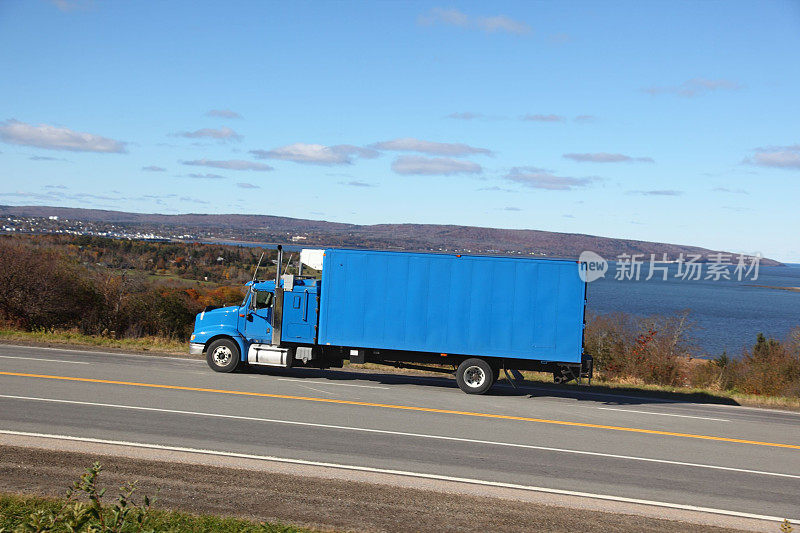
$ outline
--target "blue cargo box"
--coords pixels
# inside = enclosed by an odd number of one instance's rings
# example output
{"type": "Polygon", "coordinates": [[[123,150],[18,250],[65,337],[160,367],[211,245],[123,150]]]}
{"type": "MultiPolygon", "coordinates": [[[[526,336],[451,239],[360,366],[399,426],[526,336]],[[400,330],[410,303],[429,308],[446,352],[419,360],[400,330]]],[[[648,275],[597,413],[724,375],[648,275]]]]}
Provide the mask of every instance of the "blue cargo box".
{"type": "Polygon", "coordinates": [[[499,357],[581,363],[585,297],[585,283],[579,278],[579,265],[576,261],[329,249],[324,252],[318,343],[350,347],[499,357]]]}

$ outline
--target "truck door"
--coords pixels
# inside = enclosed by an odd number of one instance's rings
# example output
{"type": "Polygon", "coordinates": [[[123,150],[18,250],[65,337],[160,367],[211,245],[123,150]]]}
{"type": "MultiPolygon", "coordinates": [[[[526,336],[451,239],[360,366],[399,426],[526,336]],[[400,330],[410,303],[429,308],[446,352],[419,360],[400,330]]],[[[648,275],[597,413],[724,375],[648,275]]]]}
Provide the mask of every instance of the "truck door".
{"type": "Polygon", "coordinates": [[[269,291],[255,291],[251,298],[251,304],[245,315],[245,323],[244,332],[245,338],[250,342],[271,343],[271,330],[272,308],[274,297],[274,293],[269,291]]]}
{"type": "Polygon", "coordinates": [[[284,297],[282,338],[288,341],[302,343],[314,343],[316,339],[315,331],[316,319],[316,292],[306,289],[302,291],[285,292],[284,297]]]}

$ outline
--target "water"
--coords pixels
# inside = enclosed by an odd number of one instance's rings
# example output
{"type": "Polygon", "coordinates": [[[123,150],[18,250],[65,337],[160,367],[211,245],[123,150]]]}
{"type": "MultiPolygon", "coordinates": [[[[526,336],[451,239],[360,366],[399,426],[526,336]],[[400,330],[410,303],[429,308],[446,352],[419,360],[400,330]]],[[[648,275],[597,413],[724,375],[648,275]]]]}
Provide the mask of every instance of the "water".
{"type": "MultiPolygon", "coordinates": [[[[251,248],[260,248],[272,250],[277,249],[278,244],[264,243],[258,243],[222,240],[216,241],[198,241],[202,244],[222,245],[239,246],[251,248]]],[[[289,245],[283,244],[282,247],[285,252],[298,252],[306,248],[320,248],[323,246],[317,246],[289,245]]]]}
{"type": "MultiPolygon", "coordinates": [[[[757,285],[791,287],[800,287],[800,264],[777,267],[761,267],[757,280],[735,281],[719,280],[687,281],[673,278],[678,265],[670,265],[668,280],[662,281],[658,273],[651,281],[613,280],[615,270],[612,264],[606,277],[588,284],[588,309],[597,313],[624,312],[638,315],[671,314],[687,309],[691,311],[690,317],[699,327],[694,333],[699,350],[713,357],[725,350],[731,355],[739,355],[744,347],[754,344],[758,332],[783,340],[792,329],[800,326],[800,292],[752,286],[757,285]]],[[[646,265],[641,272],[646,273],[646,265]]]]}

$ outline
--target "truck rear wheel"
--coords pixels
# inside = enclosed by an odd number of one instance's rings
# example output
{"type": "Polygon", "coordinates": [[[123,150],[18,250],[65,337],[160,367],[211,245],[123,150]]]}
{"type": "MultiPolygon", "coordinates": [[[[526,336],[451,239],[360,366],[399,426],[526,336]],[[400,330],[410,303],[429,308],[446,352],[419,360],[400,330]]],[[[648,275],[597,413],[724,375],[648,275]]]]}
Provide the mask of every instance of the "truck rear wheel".
{"type": "Polygon", "coordinates": [[[458,385],[461,390],[468,394],[483,394],[491,388],[495,380],[495,373],[491,366],[485,360],[478,358],[471,358],[462,362],[458,367],[456,373],[456,380],[458,385]]]}
{"type": "Polygon", "coordinates": [[[215,341],[210,344],[206,351],[206,358],[209,366],[213,371],[226,373],[233,372],[240,365],[240,352],[236,343],[232,340],[223,338],[215,341]]]}

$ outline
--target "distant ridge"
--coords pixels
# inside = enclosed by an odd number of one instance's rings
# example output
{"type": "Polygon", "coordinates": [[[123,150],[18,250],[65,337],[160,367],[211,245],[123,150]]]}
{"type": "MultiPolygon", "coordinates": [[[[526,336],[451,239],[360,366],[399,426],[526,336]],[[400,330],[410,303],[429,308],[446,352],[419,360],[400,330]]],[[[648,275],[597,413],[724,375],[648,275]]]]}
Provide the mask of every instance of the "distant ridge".
{"type": "MultiPolygon", "coordinates": [[[[591,250],[611,261],[621,254],[644,254],[645,262],[654,253],[659,260],[665,252],[670,259],[676,259],[679,254],[700,254],[704,257],[720,251],[693,246],[534,230],[521,230],[449,225],[421,224],[392,224],[360,225],[265,215],[211,214],[186,214],[172,215],[135,213],[118,211],[44,206],[0,206],[0,216],[31,217],[43,217],[56,216],[60,219],[125,226],[144,231],[172,235],[201,234],[204,240],[215,239],[251,242],[289,242],[292,236],[300,237],[299,244],[313,246],[343,246],[386,249],[450,251],[470,251],[474,253],[531,254],[576,259],[583,250],[591,250]]],[[[766,266],[782,264],[777,261],[763,258],[761,264],[766,266]]]]}

